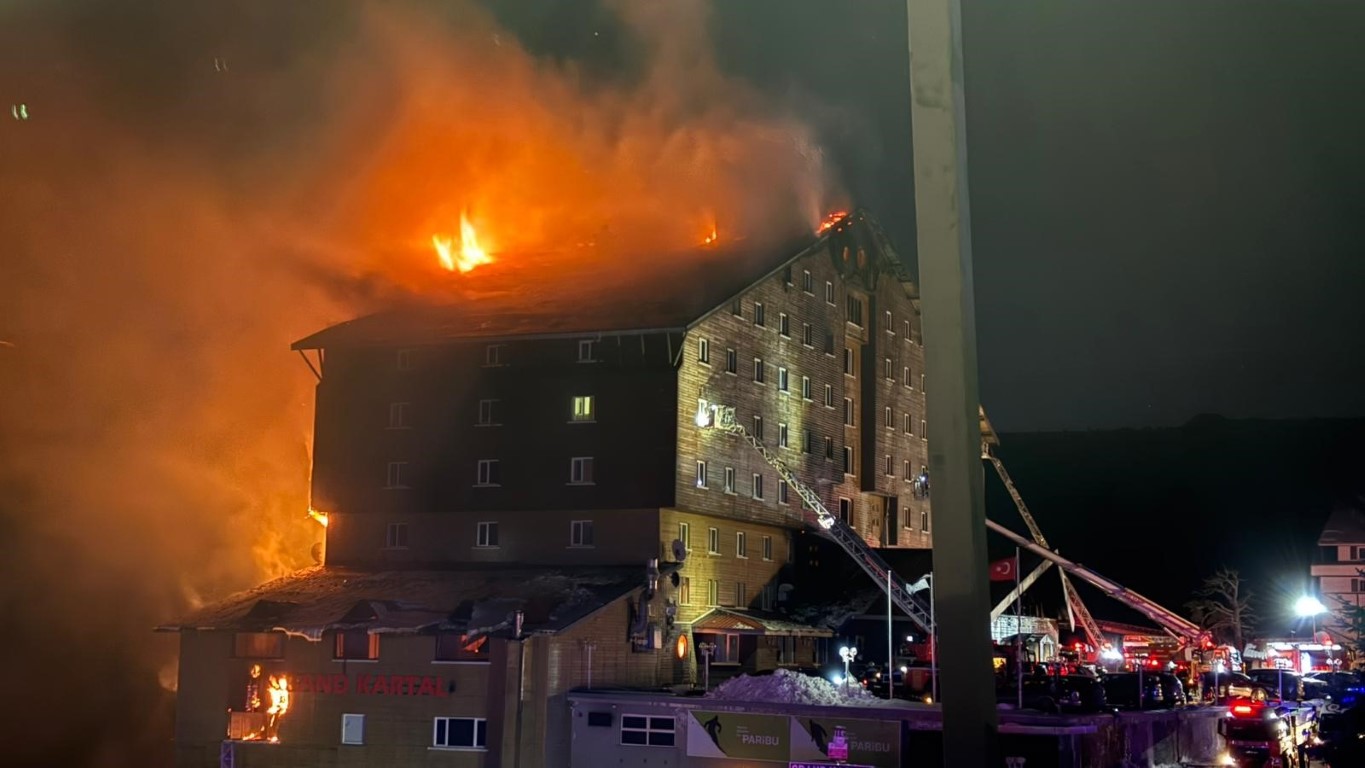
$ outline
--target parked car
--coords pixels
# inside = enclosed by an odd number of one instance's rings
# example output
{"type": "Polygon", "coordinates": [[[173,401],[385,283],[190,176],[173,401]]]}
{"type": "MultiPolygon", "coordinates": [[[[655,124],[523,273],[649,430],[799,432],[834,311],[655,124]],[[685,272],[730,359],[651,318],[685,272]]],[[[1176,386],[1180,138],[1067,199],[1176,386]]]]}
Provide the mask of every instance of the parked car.
{"type": "MultiPolygon", "coordinates": [[[[1055,713],[1092,713],[1112,710],[1108,703],[1106,692],[1098,679],[1084,675],[1049,676],[1036,675],[1023,678],[1023,708],[1055,713]]],[[[998,701],[1004,704],[1017,704],[1019,699],[1016,686],[1007,686],[997,691],[998,701]]]]}
{"type": "Polygon", "coordinates": [[[1166,707],[1182,706],[1190,702],[1183,684],[1175,674],[1164,672],[1154,674],[1159,679],[1166,707]]]}
{"type": "Polygon", "coordinates": [[[1204,672],[1200,678],[1203,701],[1225,701],[1230,698],[1247,699],[1254,702],[1264,702],[1270,698],[1265,687],[1246,675],[1240,673],[1224,672],[1220,673],[1204,672]]]}
{"type": "Polygon", "coordinates": [[[1248,677],[1263,687],[1272,699],[1283,701],[1301,701],[1305,699],[1304,692],[1303,676],[1292,670],[1270,669],[1257,669],[1247,672],[1248,677]]]}
{"type": "Polygon", "coordinates": [[[1360,675],[1354,672],[1339,672],[1319,672],[1311,674],[1308,678],[1320,681],[1325,685],[1328,693],[1333,700],[1344,706],[1350,706],[1354,704],[1365,695],[1365,684],[1362,680],[1360,675]]]}
{"type": "Polygon", "coordinates": [[[1104,676],[1101,681],[1108,703],[1117,709],[1158,709],[1168,707],[1159,673],[1117,673],[1104,676]]]}

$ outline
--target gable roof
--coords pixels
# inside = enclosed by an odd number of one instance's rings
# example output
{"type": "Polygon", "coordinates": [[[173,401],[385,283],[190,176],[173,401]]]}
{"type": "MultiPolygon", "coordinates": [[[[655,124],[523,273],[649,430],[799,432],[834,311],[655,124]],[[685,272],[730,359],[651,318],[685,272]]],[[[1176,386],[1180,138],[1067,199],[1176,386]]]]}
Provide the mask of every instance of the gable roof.
{"type": "Polygon", "coordinates": [[[785,615],[771,612],[746,609],[717,607],[695,620],[692,625],[692,632],[697,633],[725,633],[786,636],[832,637],[834,633],[830,629],[813,627],[793,620],[785,615]]]}
{"type": "Polygon", "coordinates": [[[823,249],[831,253],[847,244],[863,248],[878,260],[878,266],[909,287],[913,281],[878,224],[864,211],[858,209],[818,235],[803,235],[772,246],[738,242],[719,249],[703,248],[657,256],[646,265],[638,258],[627,266],[621,261],[558,253],[508,255],[452,285],[449,303],[409,307],[371,314],[324,329],[292,344],[295,351],[333,346],[422,345],[469,339],[489,339],[531,336],[617,334],[672,330],[682,331],[728,303],[752,285],[797,260],[823,249]]]}

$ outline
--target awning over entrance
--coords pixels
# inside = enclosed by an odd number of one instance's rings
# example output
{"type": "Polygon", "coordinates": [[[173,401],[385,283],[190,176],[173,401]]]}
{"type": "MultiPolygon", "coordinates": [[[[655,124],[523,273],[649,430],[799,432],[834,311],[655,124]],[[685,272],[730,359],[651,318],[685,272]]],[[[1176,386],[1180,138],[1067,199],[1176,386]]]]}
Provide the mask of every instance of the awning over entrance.
{"type": "Polygon", "coordinates": [[[743,634],[769,636],[815,637],[826,638],[834,636],[831,630],[813,627],[793,621],[781,614],[744,609],[722,608],[715,608],[692,623],[693,633],[743,634]]]}

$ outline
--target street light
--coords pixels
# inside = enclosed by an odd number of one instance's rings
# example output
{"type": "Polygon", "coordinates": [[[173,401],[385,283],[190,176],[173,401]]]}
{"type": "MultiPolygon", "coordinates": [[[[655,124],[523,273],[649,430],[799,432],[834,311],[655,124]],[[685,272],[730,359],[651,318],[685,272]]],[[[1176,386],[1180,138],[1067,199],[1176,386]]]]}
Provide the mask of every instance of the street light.
{"type": "Polygon", "coordinates": [[[850,664],[856,657],[858,652],[856,647],[844,646],[839,649],[839,654],[844,663],[845,670],[843,683],[845,691],[847,690],[847,685],[850,672],[850,664]]]}
{"type": "Polygon", "coordinates": [[[1317,598],[1306,595],[1298,599],[1295,603],[1294,609],[1296,614],[1301,617],[1311,617],[1313,624],[1313,631],[1314,639],[1316,642],[1317,618],[1318,615],[1327,611],[1327,609],[1317,598]]]}
{"type": "Polygon", "coordinates": [[[704,676],[703,691],[709,691],[709,671],[712,655],[715,651],[717,647],[715,643],[699,643],[696,647],[699,652],[703,655],[704,661],[704,676]]]}

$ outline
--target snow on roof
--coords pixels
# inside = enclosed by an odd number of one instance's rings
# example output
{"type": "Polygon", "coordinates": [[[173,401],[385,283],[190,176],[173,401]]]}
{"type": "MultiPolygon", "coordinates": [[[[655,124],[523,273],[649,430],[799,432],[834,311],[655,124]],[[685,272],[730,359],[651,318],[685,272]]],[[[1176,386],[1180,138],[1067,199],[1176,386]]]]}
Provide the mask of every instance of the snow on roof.
{"type": "Polygon", "coordinates": [[[157,629],[165,631],[185,630],[282,631],[318,640],[329,629],[364,629],[378,633],[410,633],[447,629],[488,634],[510,630],[512,613],[522,610],[524,631],[558,631],[645,584],[644,567],[606,568],[518,569],[490,568],[432,571],[362,571],[331,567],[312,567],[231,596],[157,629]]]}
{"type": "Polygon", "coordinates": [[[777,669],[772,674],[755,676],[743,675],[725,681],[707,694],[707,698],[736,701],[753,701],[830,706],[887,706],[888,702],[872,695],[860,685],[837,686],[825,679],[785,669],[777,669]]]}

